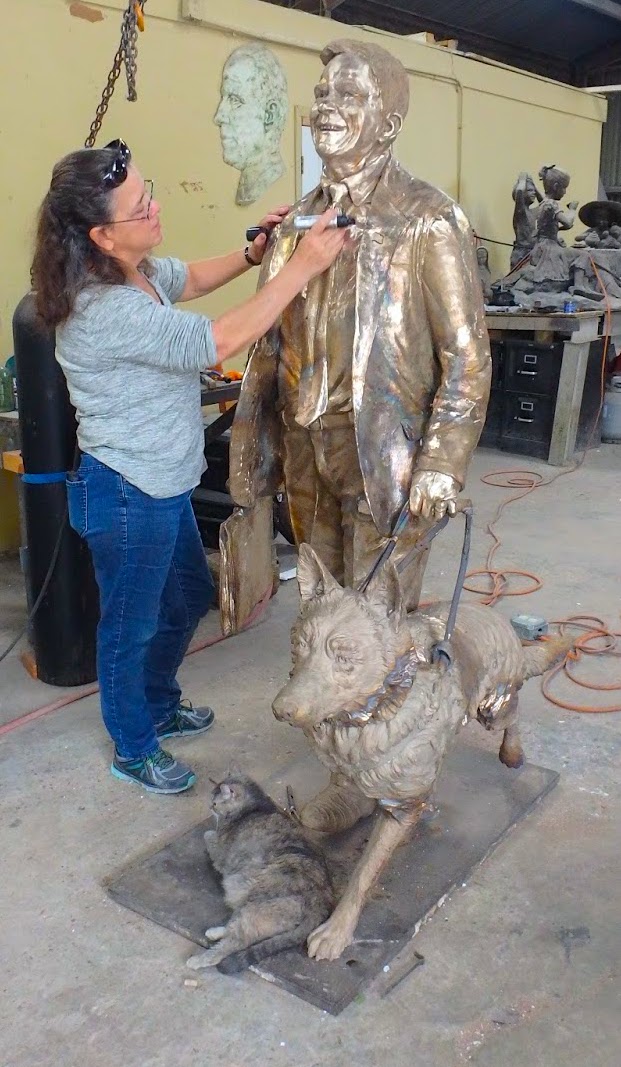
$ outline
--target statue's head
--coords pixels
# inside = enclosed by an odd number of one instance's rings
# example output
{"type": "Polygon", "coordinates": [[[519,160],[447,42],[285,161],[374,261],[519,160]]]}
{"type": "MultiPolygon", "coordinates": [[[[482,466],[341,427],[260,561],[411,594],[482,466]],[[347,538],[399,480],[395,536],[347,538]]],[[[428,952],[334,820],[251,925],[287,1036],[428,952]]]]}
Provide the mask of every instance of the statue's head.
{"type": "Polygon", "coordinates": [[[488,250],[482,245],[478,245],[476,249],[476,253],[477,261],[480,266],[488,267],[489,263],[489,257],[488,250]]]}
{"type": "Polygon", "coordinates": [[[537,198],[537,188],[531,175],[525,173],[520,174],[513,187],[512,192],[513,201],[515,201],[518,190],[522,185],[523,193],[523,198],[526,205],[531,206],[537,198]]]}
{"type": "Polygon", "coordinates": [[[603,235],[607,231],[614,237],[618,236],[617,232],[621,218],[621,204],[614,201],[600,201],[590,201],[583,205],[578,212],[579,218],[585,225],[603,235]]]}
{"type": "Polygon", "coordinates": [[[409,81],[403,65],[385,49],[375,45],[343,39],[331,42],[320,54],[325,69],[315,90],[315,101],[311,111],[311,129],[316,150],[326,165],[337,164],[342,173],[354,173],[388,151],[401,129],[409,106],[409,81]]]}
{"type": "Polygon", "coordinates": [[[288,107],[287,84],[285,73],[276,55],[261,44],[250,44],[238,48],[229,56],[223,71],[220,102],[214,120],[220,128],[224,162],[241,171],[258,160],[266,151],[277,150],[286,121],[288,107]]]}
{"type": "Polygon", "coordinates": [[[610,224],[610,217],[607,205],[602,203],[597,205],[593,212],[592,217],[591,227],[600,231],[606,230],[610,224]]]}
{"type": "Polygon", "coordinates": [[[539,172],[539,176],[542,180],[546,196],[552,199],[559,200],[566,194],[570,181],[570,174],[556,165],[544,165],[539,172]]]}

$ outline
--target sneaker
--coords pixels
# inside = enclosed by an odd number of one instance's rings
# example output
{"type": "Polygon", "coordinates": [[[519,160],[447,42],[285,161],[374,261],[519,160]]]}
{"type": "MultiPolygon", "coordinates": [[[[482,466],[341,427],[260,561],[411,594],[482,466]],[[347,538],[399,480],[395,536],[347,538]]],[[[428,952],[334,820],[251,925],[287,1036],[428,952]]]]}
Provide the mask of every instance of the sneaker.
{"type": "Polygon", "coordinates": [[[174,794],[182,792],[194,785],[196,777],[192,770],[184,763],[176,760],[166,751],[160,749],[153,754],[139,759],[127,759],[120,757],[116,751],[111,766],[111,774],[120,779],[135,782],[147,791],[163,794],[174,794]]]}
{"type": "Polygon", "coordinates": [[[174,712],[168,721],[156,727],[156,734],[159,740],[173,737],[192,736],[206,732],[213,724],[215,717],[213,710],[209,707],[194,708],[189,701],[182,701],[174,712]]]}

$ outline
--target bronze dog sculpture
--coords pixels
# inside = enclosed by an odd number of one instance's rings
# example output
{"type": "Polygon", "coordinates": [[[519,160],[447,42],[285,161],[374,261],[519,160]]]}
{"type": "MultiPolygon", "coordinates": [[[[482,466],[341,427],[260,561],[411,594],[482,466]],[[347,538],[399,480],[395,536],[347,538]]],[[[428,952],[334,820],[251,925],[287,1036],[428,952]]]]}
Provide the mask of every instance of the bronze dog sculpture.
{"type": "Polygon", "coordinates": [[[293,671],[273,703],[275,717],[301,728],[334,776],[326,798],[321,795],[301,810],[302,824],[326,832],[344,830],[379,807],[370,839],[335,911],[308,939],[308,954],[317,959],[337,959],[351,942],[368,894],[396,848],[410,836],[433,789],[447,747],[462,725],[475,718],[487,728],[504,731],[499,756],[508,767],[519,767],[524,759],[517,726],[517,695],[525,679],[542,674],[567,652],[571,644],[565,636],[524,648],[508,621],[488,607],[468,603],[460,607],[451,644],[452,664],[432,663],[433,646],[443,638],[449,605],[444,603],[406,615],[396,570],[390,563],[374,578],[365,593],[339,585],[310,546],[302,544],[299,552],[298,580],[302,602],[299,616],[292,630],[293,671]],[[343,781],[343,805],[335,803],[334,775],[343,781]]]}

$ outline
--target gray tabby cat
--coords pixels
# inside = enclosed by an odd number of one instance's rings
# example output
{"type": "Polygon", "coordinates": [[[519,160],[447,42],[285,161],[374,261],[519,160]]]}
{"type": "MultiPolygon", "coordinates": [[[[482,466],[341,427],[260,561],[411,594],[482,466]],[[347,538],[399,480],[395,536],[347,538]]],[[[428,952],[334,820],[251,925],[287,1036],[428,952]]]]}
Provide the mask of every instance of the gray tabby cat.
{"type": "Polygon", "coordinates": [[[196,970],[215,965],[222,974],[237,973],[270,956],[287,949],[303,945],[312,931],[327,919],[334,907],[334,894],[323,855],[306,839],[303,833],[251,779],[241,775],[228,778],[214,788],[212,803],[218,829],[205,832],[205,841],[212,863],[221,876],[226,903],[233,913],[226,926],[207,929],[205,936],[214,946],[189,958],[188,966],[196,970]]]}

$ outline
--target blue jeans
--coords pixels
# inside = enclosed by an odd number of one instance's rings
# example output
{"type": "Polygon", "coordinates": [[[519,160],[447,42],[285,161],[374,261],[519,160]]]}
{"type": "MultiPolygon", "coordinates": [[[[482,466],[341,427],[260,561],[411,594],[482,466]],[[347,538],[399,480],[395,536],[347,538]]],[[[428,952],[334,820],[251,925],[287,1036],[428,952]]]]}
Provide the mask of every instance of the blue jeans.
{"type": "Polygon", "coordinates": [[[158,750],[156,728],[169,720],[182,695],[175,677],[199,621],[207,612],[214,598],[214,587],[188,494],[163,499],[152,498],[125,480],[122,476],[85,453],[77,472],[68,476],[67,487],[70,525],[89,544],[99,589],[101,614],[97,636],[97,664],[103,720],[121,758],[140,758],[158,750]]]}

